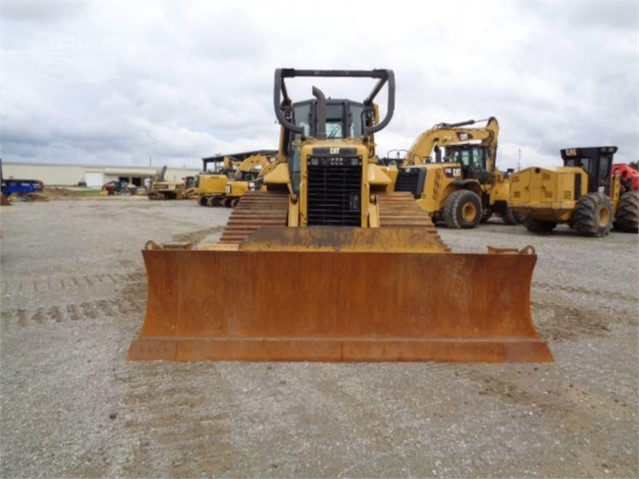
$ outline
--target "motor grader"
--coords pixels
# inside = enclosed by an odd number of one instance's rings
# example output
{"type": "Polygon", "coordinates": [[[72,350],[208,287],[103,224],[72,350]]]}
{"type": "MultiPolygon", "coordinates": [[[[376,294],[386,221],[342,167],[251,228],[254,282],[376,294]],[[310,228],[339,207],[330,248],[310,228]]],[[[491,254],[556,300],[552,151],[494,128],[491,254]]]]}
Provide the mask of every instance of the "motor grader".
{"type": "Polygon", "coordinates": [[[638,194],[630,190],[622,191],[619,174],[613,174],[613,158],[617,150],[616,146],[568,148],[560,150],[564,165],[560,167],[530,167],[511,175],[511,192],[510,207],[526,217],[524,224],[530,232],[545,233],[552,231],[558,224],[567,224],[578,234],[583,236],[598,237],[607,236],[613,227],[617,231],[637,232],[638,218],[638,194]]]}
{"type": "Polygon", "coordinates": [[[499,125],[496,117],[490,117],[485,120],[471,120],[455,123],[440,123],[420,134],[399,162],[395,191],[407,191],[413,194],[421,208],[430,214],[435,222],[443,222],[447,227],[468,229],[488,220],[495,213],[508,225],[518,224],[520,218],[508,208],[509,186],[508,176],[496,168],[496,156],[499,132],[499,125]],[[486,121],[485,127],[475,127],[470,125],[486,121]]]}
{"type": "Polygon", "coordinates": [[[546,362],[554,360],[546,343],[537,336],[531,316],[530,297],[531,278],[536,260],[534,249],[492,248],[485,254],[455,254],[441,239],[430,218],[408,193],[388,191],[391,180],[376,162],[374,136],[390,122],[395,106],[395,84],[393,70],[311,70],[275,69],[274,110],[281,128],[276,167],[264,178],[265,191],[246,192],[232,212],[217,244],[147,243],[142,251],[148,279],[147,313],[139,337],[130,345],[129,360],[346,361],[546,362]],[[325,97],[323,91],[313,85],[313,99],[292,103],[287,84],[297,78],[321,81],[325,78],[369,79],[375,82],[369,95],[362,101],[325,97]],[[382,120],[375,99],[383,91],[387,92],[385,112],[382,120]]]}

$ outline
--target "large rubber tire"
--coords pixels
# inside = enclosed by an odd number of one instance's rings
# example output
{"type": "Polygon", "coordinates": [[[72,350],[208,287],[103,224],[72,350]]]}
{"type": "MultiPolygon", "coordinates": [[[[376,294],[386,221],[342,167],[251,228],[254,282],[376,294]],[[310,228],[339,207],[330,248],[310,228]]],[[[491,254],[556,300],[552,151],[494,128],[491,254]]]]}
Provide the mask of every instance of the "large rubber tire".
{"type": "Polygon", "coordinates": [[[479,223],[484,224],[488,222],[492,216],[493,212],[490,208],[483,208],[481,218],[479,223]]]}
{"type": "Polygon", "coordinates": [[[468,229],[476,227],[479,223],[482,217],[482,212],[481,201],[478,195],[469,190],[457,190],[452,193],[446,201],[443,211],[443,218],[447,227],[457,229],[468,229]]]}
{"type": "Polygon", "coordinates": [[[572,228],[581,236],[599,237],[607,236],[612,228],[613,224],[613,207],[609,198],[605,195],[601,193],[589,193],[579,198],[575,208],[571,222],[572,228]]]}
{"type": "Polygon", "coordinates": [[[505,213],[501,214],[501,218],[506,225],[515,225],[522,224],[523,220],[522,215],[518,213],[507,207],[505,213]]]}
{"type": "Polygon", "coordinates": [[[537,220],[532,218],[526,218],[524,222],[526,227],[529,232],[538,233],[549,233],[557,226],[557,222],[537,220]]]}
{"type": "Polygon", "coordinates": [[[618,231],[635,233],[639,232],[638,224],[639,208],[639,197],[637,193],[631,192],[629,191],[622,194],[620,197],[618,206],[613,224],[614,229],[618,231]]]}

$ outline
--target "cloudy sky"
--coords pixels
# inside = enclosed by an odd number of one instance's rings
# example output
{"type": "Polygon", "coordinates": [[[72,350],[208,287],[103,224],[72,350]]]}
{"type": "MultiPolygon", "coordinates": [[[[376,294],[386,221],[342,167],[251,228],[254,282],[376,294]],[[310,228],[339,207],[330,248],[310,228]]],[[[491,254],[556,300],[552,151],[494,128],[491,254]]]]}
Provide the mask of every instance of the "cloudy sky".
{"type": "MultiPolygon", "coordinates": [[[[560,164],[559,148],[582,146],[617,145],[616,163],[639,160],[639,18],[638,1],[457,1],[420,3],[412,1],[248,1],[135,2],[101,1],[46,2],[2,0],[1,21],[0,115],[2,159],[6,162],[201,167],[201,157],[277,147],[278,128],[273,110],[273,76],[275,68],[322,69],[393,69],[397,85],[395,114],[389,126],[375,136],[380,157],[393,149],[407,149],[418,134],[438,123],[497,117],[501,127],[498,166],[502,168],[560,164]]],[[[364,99],[373,81],[325,86],[320,79],[315,82],[328,96],[364,99]]],[[[311,85],[294,84],[293,100],[311,97],[311,85]]]]}

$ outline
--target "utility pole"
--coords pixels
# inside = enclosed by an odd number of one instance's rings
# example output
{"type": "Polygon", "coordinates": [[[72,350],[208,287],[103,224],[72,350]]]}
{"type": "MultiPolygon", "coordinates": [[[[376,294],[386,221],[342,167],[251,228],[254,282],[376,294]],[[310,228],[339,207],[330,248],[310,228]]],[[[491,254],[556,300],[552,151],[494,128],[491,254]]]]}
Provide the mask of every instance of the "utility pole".
{"type": "Polygon", "coordinates": [[[521,169],[521,148],[519,148],[518,165],[518,171],[522,170],[521,169]]]}

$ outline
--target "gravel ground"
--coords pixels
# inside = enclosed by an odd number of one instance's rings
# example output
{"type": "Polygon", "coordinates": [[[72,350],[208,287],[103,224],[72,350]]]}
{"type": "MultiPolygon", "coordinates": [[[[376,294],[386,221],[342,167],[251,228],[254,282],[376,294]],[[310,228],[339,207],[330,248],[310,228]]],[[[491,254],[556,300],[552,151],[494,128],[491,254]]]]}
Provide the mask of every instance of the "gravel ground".
{"type": "Polygon", "coordinates": [[[638,235],[614,233],[603,239],[583,239],[560,227],[553,235],[532,236],[522,227],[509,227],[496,220],[471,231],[439,230],[442,237],[456,252],[485,251],[487,245],[520,247],[533,244],[539,256],[533,279],[532,313],[540,335],[548,341],[556,361],[550,364],[478,365],[439,363],[324,364],[318,363],[199,363],[125,362],[126,351],[143,323],[147,282],[140,251],[146,241],[216,241],[230,210],[199,207],[190,201],[154,202],[142,197],[107,197],[90,199],[15,204],[0,209],[1,229],[1,478],[132,477],[576,477],[638,477],[638,235]]]}

